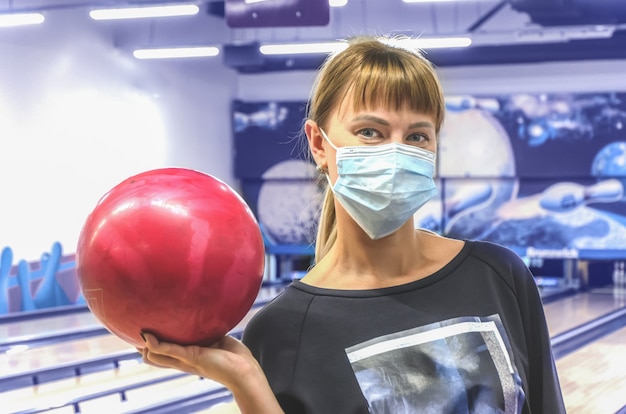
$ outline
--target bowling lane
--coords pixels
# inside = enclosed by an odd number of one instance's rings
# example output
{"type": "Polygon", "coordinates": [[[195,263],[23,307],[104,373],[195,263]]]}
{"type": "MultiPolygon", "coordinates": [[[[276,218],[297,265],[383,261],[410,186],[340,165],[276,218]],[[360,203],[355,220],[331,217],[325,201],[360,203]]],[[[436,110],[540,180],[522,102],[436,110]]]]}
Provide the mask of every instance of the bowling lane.
{"type": "Polygon", "coordinates": [[[136,352],[134,348],[115,336],[108,334],[91,338],[58,343],[31,349],[0,354],[0,379],[37,370],[43,370],[74,363],[74,362],[93,358],[119,354],[132,351],[136,352]]]}
{"type": "MultiPolygon", "coordinates": [[[[101,334],[104,328],[91,312],[85,311],[80,311],[75,313],[47,317],[43,314],[42,317],[23,321],[0,323],[0,350],[9,347],[9,345],[40,341],[48,339],[56,339],[66,336],[70,340],[72,335],[79,336],[88,332],[93,332],[97,334],[101,334]]],[[[277,285],[275,286],[264,286],[260,291],[255,302],[254,307],[263,305],[272,299],[284,289],[284,285],[277,285]]],[[[19,344],[16,349],[23,348],[19,344]]]]}
{"type": "Polygon", "coordinates": [[[39,340],[45,338],[66,335],[77,334],[85,331],[102,329],[102,325],[96,320],[92,313],[83,311],[70,314],[60,315],[7,323],[0,323],[0,347],[6,344],[19,343],[39,340]]]}
{"type": "MultiPolygon", "coordinates": [[[[7,377],[33,372],[33,371],[50,369],[55,367],[76,364],[80,365],[81,361],[89,360],[95,358],[119,355],[131,352],[136,352],[134,347],[128,344],[112,334],[106,334],[90,338],[57,343],[36,348],[0,354],[0,380],[7,377]]],[[[253,316],[262,306],[258,306],[253,308],[230,333],[238,335],[253,316]]]]}
{"type": "MultiPolygon", "coordinates": [[[[28,411],[34,408],[45,410],[76,399],[86,395],[95,395],[117,387],[132,387],[133,384],[161,380],[170,382],[174,379],[182,378],[181,372],[175,370],[158,368],[137,362],[139,361],[126,361],[117,368],[66,379],[31,387],[26,387],[11,391],[2,394],[3,408],[7,412],[17,412],[28,411]]],[[[113,392],[113,397],[119,401],[120,395],[113,392]]],[[[86,412],[81,403],[81,413],[86,412]]]]}
{"type": "MultiPolygon", "coordinates": [[[[178,371],[155,368],[139,363],[134,360],[120,361],[120,367],[46,383],[32,387],[25,387],[2,393],[2,400],[11,407],[17,407],[24,410],[32,407],[35,399],[38,407],[51,407],[63,405],[74,398],[91,395],[112,389],[122,389],[142,382],[158,380],[178,371]]],[[[34,349],[19,353],[11,353],[0,355],[0,373],[14,375],[65,365],[75,364],[82,359],[87,359],[132,352],[134,348],[113,335],[108,334],[87,339],[66,342],[34,349]]],[[[169,379],[162,385],[171,391],[174,387],[174,383],[194,383],[193,376],[185,375],[178,379],[169,379]]],[[[98,412],[99,402],[94,399],[80,403],[82,413],[98,412]]],[[[254,307],[232,331],[234,333],[240,332],[261,307],[254,307]]],[[[148,397],[131,399],[141,406],[141,401],[161,402],[167,395],[161,392],[148,397]]],[[[140,388],[126,393],[127,401],[131,400],[130,396],[138,393],[153,392],[155,386],[144,386],[140,388]]],[[[108,402],[120,399],[115,393],[105,397],[108,402]]],[[[168,398],[180,397],[180,395],[169,395],[168,398]]],[[[206,380],[202,386],[207,386],[206,380]]],[[[0,379],[6,375],[0,375],[0,379]]]]}
{"type": "Polygon", "coordinates": [[[624,303],[611,293],[603,292],[591,292],[579,293],[545,304],[544,308],[550,334],[553,337],[604,315],[624,307],[624,303]]]}
{"type": "Polygon", "coordinates": [[[624,346],[626,342],[626,328],[622,328],[556,361],[567,410],[570,413],[601,414],[614,414],[626,404],[626,358],[624,358],[624,346]]]}

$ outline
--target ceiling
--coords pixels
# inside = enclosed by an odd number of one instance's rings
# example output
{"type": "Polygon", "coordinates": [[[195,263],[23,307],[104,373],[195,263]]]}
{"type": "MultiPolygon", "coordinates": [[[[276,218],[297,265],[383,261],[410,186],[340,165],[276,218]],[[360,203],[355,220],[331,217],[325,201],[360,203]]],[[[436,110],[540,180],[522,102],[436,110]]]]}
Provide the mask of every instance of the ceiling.
{"type": "MultiPolygon", "coordinates": [[[[223,48],[224,63],[242,73],[317,68],[325,56],[315,55],[263,56],[258,51],[259,43],[293,42],[335,40],[363,33],[393,33],[424,37],[469,35],[473,42],[471,47],[462,49],[432,49],[427,51],[429,58],[439,66],[521,63],[559,60],[626,59],[626,0],[461,0],[432,3],[405,3],[401,0],[348,0],[344,7],[327,7],[326,21],[298,26],[287,18],[276,19],[276,9],[267,14],[259,3],[245,5],[243,0],[204,0],[196,3],[202,8],[198,16],[147,21],[136,20],[112,23],[92,22],[111,31],[117,44],[127,47],[151,45],[156,46],[218,44],[223,48]],[[233,19],[236,10],[240,13],[258,13],[255,19],[233,19]]],[[[86,12],[93,8],[142,4],[171,3],[177,0],[135,1],[105,0],[0,0],[0,12],[28,10],[42,10],[52,14],[86,12]]],[[[286,7],[304,7],[299,22],[316,13],[307,9],[326,0],[265,0],[286,7]]]]}

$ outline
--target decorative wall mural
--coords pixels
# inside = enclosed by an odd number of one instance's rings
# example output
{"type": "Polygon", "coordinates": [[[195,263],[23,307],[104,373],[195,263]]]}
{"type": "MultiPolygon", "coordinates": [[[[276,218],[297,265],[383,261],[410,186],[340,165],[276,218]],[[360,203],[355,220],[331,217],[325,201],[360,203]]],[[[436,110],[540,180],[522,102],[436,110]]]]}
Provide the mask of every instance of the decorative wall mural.
{"type": "MultiPolygon", "coordinates": [[[[440,194],[415,214],[416,225],[456,238],[488,240],[508,246],[524,255],[558,258],[626,258],[626,93],[526,94],[487,96],[447,96],[447,114],[440,136],[437,176],[440,194]]],[[[244,196],[256,211],[261,223],[278,244],[312,244],[322,186],[317,183],[317,175],[307,155],[307,148],[300,134],[306,102],[266,102],[248,103],[236,101],[233,105],[237,175],[242,181],[244,196]]]]}

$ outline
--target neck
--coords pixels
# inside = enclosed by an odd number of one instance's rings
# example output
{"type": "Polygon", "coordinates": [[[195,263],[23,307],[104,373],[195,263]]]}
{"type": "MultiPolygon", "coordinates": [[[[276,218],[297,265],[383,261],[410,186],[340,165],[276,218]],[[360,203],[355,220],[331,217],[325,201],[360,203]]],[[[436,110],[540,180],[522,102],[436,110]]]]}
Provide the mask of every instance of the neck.
{"type": "Polygon", "coordinates": [[[317,266],[315,270],[306,281],[321,287],[345,289],[363,289],[393,286],[415,279],[419,269],[424,267],[425,262],[422,253],[420,232],[414,229],[411,220],[390,236],[377,240],[372,240],[359,228],[338,229],[338,237],[332,249],[317,266]]]}

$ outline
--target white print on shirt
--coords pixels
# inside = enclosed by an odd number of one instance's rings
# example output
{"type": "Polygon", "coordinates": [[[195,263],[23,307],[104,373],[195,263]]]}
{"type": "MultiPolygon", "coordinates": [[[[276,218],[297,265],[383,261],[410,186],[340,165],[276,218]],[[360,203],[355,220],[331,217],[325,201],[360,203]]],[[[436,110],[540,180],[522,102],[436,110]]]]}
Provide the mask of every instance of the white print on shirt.
{"type": "Polygon", "coordinates": [[[376,338],[346,349],[346,353],[371,413],[375,414],[488,413],[520,414],[524,397],[520,378],[512,360],[509,342],[498,315],[486,317],[464,317],[447,320],[376,338]]]}

